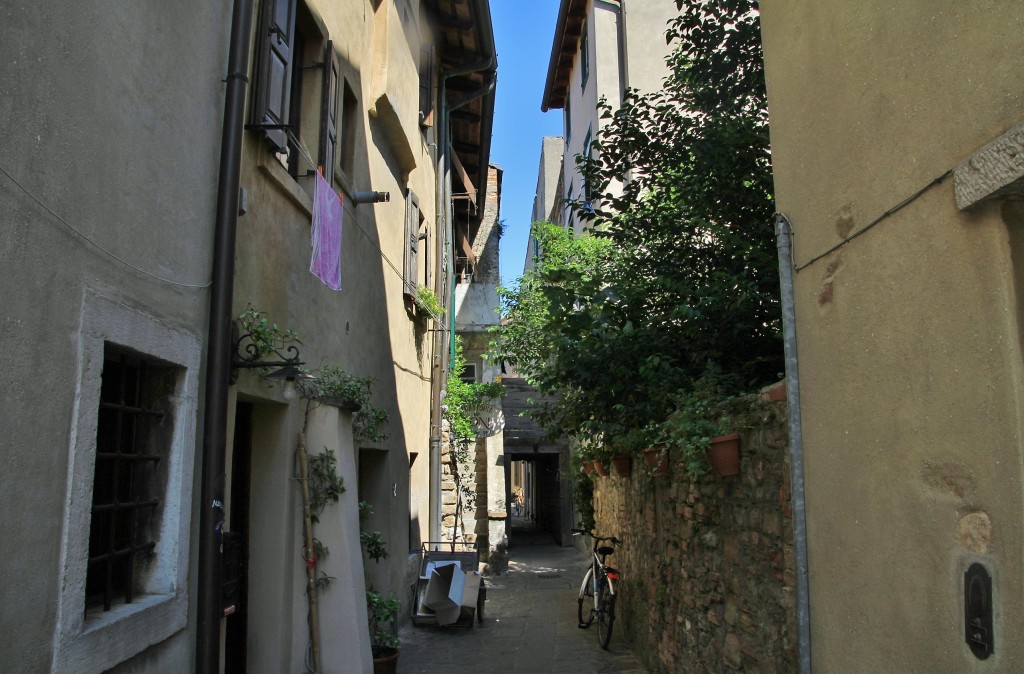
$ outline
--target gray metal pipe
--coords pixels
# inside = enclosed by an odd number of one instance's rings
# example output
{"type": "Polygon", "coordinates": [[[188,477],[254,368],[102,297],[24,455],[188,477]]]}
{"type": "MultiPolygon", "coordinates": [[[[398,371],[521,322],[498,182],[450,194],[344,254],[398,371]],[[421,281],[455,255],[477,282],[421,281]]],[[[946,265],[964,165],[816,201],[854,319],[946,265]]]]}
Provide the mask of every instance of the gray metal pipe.
{"type": "Polygon", "coordinates": [[[232,345],[231,316],[241,163],[242,140],[252,21],[252,0],[235,0],[231,26],[214,239],[203,426],[201,494],[199,504],[199,541],[198,608],[196,642],[196,673],[207,674],[218,672],[220,665],[220,622],[223,616],[222,593],[221,545],[225,476],[227,414],[232,345]]]}
{"type": "Polygon", "coordinates": [[[800,674],[811,674],[811,655],[806,515],[799,373],[798,364],[792,254],[792,229],[788,218],[783,213],[777,213],[775,222],[777,240],[781,293],[790,448],[791,481],[795,558],[795,574],[797,599],[798,665],[800,674]]]}

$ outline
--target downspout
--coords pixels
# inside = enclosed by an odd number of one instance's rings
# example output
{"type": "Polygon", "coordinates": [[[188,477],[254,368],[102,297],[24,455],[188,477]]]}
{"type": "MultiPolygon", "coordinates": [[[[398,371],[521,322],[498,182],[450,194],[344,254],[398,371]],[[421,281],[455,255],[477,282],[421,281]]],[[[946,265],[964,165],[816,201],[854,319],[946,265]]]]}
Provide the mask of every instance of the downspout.
{"type": "MultiPolygon", "coordinates": [[[[432,367],[428,482],[428,541],[440,541],[441,521],[441,407],[442,403],[441,394],[444,389],[442,356],[444,348],[444,333],[434,331],[432,367]]],[[[445,103],[445,76],[439,78],[438,95],[438,120],[436,146],[436,203],[439,235],[436,242],[436,256],[437,274],[435,280],[435,292],[439,298],[444,296],[444,281],[441,268],[445,261],[445,233],[448,229],[446,173],[447,165],[447,115],[445,103]]]]}
{"type": "Polygon", "coordinates": [[[196,673],[212,674],[220,669],[220,622],[223,616],[221,553],[225,472],[227,414],[231,359],[231,317],[243,126],[252,22],[252,0],[234,0],[229,52],[214,240],[203,427],[202,468],[200,507],[196,673]]]}
{"type": "Polygon", "coordinates": [[[806,523],[806,511],[799,379],[791,239],[792,235],[791,224],[784,214],[776,213],[776,230],[780,277],[789,430],[793,519],[796,574],[798,653],[798,665],[800,674],[811,674],[811,664],[808,567],[806,523]]]}

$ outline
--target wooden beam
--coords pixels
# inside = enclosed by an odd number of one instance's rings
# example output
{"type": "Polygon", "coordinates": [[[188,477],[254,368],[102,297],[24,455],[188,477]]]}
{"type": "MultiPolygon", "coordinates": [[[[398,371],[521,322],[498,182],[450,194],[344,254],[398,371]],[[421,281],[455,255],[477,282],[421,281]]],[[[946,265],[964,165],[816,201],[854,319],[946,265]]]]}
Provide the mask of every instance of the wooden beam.
{"type": "Polygon", "coordinates": [[[459,175],[471,201],[474,207],[477,207],[476,190],[471,179],[454,149],[450,144],[450,155],[452,159],[452,164],[456,171],[459,175]]]}

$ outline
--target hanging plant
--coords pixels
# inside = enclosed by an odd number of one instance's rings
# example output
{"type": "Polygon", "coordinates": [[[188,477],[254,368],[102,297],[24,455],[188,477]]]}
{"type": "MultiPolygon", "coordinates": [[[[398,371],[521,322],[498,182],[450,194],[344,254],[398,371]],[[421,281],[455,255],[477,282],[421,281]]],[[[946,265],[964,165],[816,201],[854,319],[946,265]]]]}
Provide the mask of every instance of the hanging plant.
{"type": "Polygon", "coordinates": [[[357,377],[336,366],[326,365],[312,373],[315,377],[302,385],[304,395],[311,399],[330,403],[353,412],[353,433],[356,443],[376,443],[386,441],[389,435],[384,430],[389,420],[388,414],[383,410],[374,406],[371,401],[372,387],[375,381],[374,377],[357,377]]]}
{"type": "Polygon", "coordinates": [[[433,319],[439,319],[444,311],[444,308],[440,300],[433,290],[423,285],[418,285],[417,294],[414,299],[415,307],[420,311],[430,315],[433,319]]]}
{"type": "Polygon", "coordinates": [[[238,316],[238,321],[241,335],[247,335],[246,343],[240,347],[245,350],[245,355],[247,359],[256,361],[271,353],[283,350],[294,344],[302,344],[299,334],[289,328],[281,328],[275,323],[271,323],[266,313],[255,308],[252,304],[248,303],[245,310],[238,316]]]}

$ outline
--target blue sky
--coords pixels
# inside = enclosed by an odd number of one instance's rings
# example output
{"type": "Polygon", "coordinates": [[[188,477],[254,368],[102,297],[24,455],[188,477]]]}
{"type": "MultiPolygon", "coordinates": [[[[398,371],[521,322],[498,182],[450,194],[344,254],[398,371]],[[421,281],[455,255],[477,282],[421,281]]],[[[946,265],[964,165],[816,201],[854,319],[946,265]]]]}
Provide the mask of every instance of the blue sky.
{"type": "Polygon", "coordinates": [[[500,268],[503,285],[511,285],[521,274],[525,257],[542,140],[544,136],[562,135],[562,117],[560,109],[542,114],[540,107],[559,4],[558,0],[495,0],[490,3],[498,57],[498,77],[490,161],[503,169],[501,216],[506,229],[500,243],[500,268]]]}

